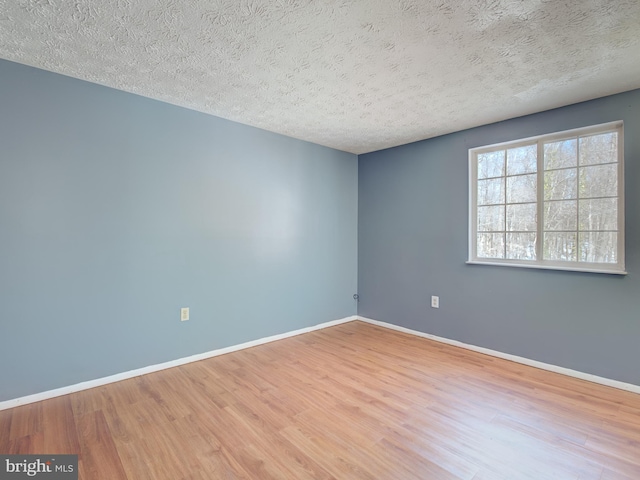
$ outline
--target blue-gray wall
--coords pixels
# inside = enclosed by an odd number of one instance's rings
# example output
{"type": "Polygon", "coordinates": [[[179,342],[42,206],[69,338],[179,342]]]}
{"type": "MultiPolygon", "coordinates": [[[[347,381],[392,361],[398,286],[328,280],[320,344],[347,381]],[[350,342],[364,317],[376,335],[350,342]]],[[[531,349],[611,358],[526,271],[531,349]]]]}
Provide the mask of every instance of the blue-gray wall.
{"type": "Polygon", "coordinates": [[[640,89],[567,107],[468,130],[359,157],[359,314],[420,331],[585,372],[640,385],[640,165],[640,89]],[[626,245],[627,277],[619,276],[474,265],[466,265],[468,242],[468,148],[622,119],[625,123],[626,245]],[[430,295],[440,295],[440,310],[430,308],[430,295]]]}
{"type": "Polygon", "coordinates": [[[356,314],[353,297],[357,284],[357,157],[174,106],[13,63],[0,60],[0,401],[64,386],[308,326],[356,314]],[[180,323],[179,308],[191,307],[191,321],[180,323]]]}
{"type": "Polygon", "coordinates": [[[640,280],[637,275],[640,259],[640,169],[640,90],[357,157],[126,93],[0,60],[0,401],[68,385],[304,327],[354,314],[356,284],[361,297],[358,314],[433,334],[640,385],[640,280]],[[467,265],[468,148],[618,119],[625,120],[627,277],[467,265]],[[191,307],[191,321],[179,323],[179,307],[191,307]],[[441,309],[429,308],[430,295],[440,295],[441,309]]]}

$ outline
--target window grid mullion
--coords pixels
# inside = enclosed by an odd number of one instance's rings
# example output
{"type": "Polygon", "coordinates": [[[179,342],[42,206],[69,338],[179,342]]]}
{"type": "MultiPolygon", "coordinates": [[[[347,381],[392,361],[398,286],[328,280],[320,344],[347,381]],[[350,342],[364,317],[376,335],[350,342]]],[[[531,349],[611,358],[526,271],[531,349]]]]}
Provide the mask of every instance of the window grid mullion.
{"type": "Polygon", "coordinates": [[[581,198],[580,193],[580,171],[581,167],[580,162],[580,136],[577,136],[576,141],[576,161],[577,165],[576,178],[576,200],[577,198],[576,207],[576,262],[581,262],[580,249],[580,227],[579,223],[580,213],[580,202],[581,198]]]}
{"type": "Polygon", "coordinates": [[[542,139],[537,142],[537,196],[537,218],[536,227],[537,231],[536,252],[536,259],[540,261],[544,260],[543,255],[543,246],[544,238],[543,234],[544,216],[544,143],[542,139]]]}
{"type": "Polygon", "coordinates": [[[617,205],[617,245],[618,252],[616,258],[618,262],[624,263],[625,253],[625,247],[624,234],[625,230],[624,211],[625,209],[624,194],[625,189],[624,184],[625,180],[623,163],[624,139],[624,132],[621,128],[618,132],[617,141],[617,158],[618,166],[617,175],[618,187],[617,192],[618,196],[617,205]]]}
{"type": "Polygon", "coordinates": [[[504,185],[503,184],[504,192],[504,206],[503,204],[504,212],[504,216],[503,231],[504,229],[503,238],[503,258],[506,259],[507,257],[507,194],[508,196],[507,187],[507,167],[508,169],[507,160],[507,150],[505,149],[503,150],[504,158],[504,175],[503,179],[504,185]]]}

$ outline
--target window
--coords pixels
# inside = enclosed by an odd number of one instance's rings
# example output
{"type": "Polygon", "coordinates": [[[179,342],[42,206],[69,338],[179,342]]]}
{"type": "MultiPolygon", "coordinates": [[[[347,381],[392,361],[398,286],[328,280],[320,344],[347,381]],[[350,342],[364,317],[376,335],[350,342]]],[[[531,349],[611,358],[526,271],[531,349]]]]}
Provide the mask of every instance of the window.
{"type": "Polygon", "coordinates": [[[475,263],[624,274],[623,135],[622,121],[469,150],[470,174],[470,226],[469,263],[475,263]]]}

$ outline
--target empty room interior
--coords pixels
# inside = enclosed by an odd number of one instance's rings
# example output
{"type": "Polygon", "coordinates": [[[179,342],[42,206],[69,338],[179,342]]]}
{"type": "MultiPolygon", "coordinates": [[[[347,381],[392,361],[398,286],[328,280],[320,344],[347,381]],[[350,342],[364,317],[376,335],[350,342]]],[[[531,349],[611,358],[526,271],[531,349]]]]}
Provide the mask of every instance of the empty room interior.
{"type": "Polygon", "coordinates": [[[0,478],[44,478],[55,468],[56,478],[92,480],[283,479],[640,480],[640,187],[640,4],[636,0],[492,1],[344,0],[93,1],[0,1],[0,478]]]}

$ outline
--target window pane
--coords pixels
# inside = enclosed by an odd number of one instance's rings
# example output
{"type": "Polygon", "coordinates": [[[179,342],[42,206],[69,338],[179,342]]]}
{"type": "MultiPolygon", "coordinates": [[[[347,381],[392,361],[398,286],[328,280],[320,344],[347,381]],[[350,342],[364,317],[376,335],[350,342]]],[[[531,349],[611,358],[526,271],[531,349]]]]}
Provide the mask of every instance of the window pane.
{"type": "Polygon", "coordinates": [[[609,232],[584,232],[579,234],[580,246],[580,261],[598,263],[617,263],[617,233],[609,232]]]}
{"type": "Polygon", "coordinates": [[[566,261],[577,261],[576,242],[576,233],[544,233],[543,253],[543,257],[545,260],[566,261]]]}
{"type": "Polygon", "coordinates": [[[579,200],[579,220],[580,230],[617,230],[617,219],[618,215],[617,198],[608,198],[604,199],[579,200]]]}
{"type": "Polygon", "coordinates": [[[569,167],[575,167],[577,164],[577,139],[570,139],[570,140],[548,143],[544,145],[544,169],[547,170],[569,167]]]}
{"type": "Polygon", "coordinates": [[[469,220],[471,241],[470,262],[545,268],[563,268],[599,272],[624,273],[624,257],[622,235],[624,231],[623,200],[619,195],[624,182],[622,139],[623,131],[622,121],[543,135],[470,149],[469,188],[472,206],[469,220]]]}
{"type": "Polygon", "coordinates": [[[526,204],[506,205],[506,226],[508,231],[535,231],[537,226],[536,221],[537,211],[535,203],[526,204]]]}
{"type": "Polygon", "coordinates": [[[577,198],[577,181],[576,177],[577,173],[577,169],[567,169],[563,170],[544,172],[544,200],[552,200],[573,199],[577,198]]]}
{"type": "Polygon", "coordinates": [[[580,169],[580,198],[586,198],[613,196],[617,196],[617,164],[590,166],[580,169]]]}
{"type": "Polygon", "coordinates": [[[507,203],[516,203],[535,202],[537,198],[536,188],[537,182],[537,174],[526,175],[511,177],[507,177],[507,203]]]}
{"type": "Polygon", "coordinates": [[[504,231],[505,227],[504,220],[505,220],[504,215],[505,206],[489,206],[487,207],[478,207],[478,231],[504,231]]]}
{"type": "Polygon", "coordinates": [[[506,236],[506,258],[511,259],[517,259],[536,260],[535,246],[536,238],[536,233],[508,233],[506,236]]]}
{"type": "Polygon", "coordinates": [[[477,238],[477,256],[485,258],[504,258],[504,234],[486,233],[478,233],[477,238]]]}
{"type": "Polygon", "coordinates": [[[489,205],[502,204],[505,202],[504,185],[504,177],[502,178],[483,180],[479,180],[477,193],[478,197],[477,201],[478,205],[489,205]]]}
{"type": "Polygon", "coordinates": [[[556,231],[577,230],[577,200],[572,200],[568,201],[562,201],[544,202],[544,227],[545,231],[556,231]]]}
{"type": "Polygon", "coordinates": [[[580,138],[580,165],[588,165],[617,162],[617,132],[612,132],[604,134],[594,135],[580,138]]]}
{"type": "Polygon", "coordinates": [[[505,154],[505,150],[500,150],[500,151],[478,154],[477,158],[478,160],[478,179],[486,178],[504,176],[505,154]]]}
{"type": "Polygon", "coordinates": [[[514,175],[528,173],[535,173],[537,170],[537,145],[533,145],[520,147],[507,150],[507,175],[514,175]]]}

